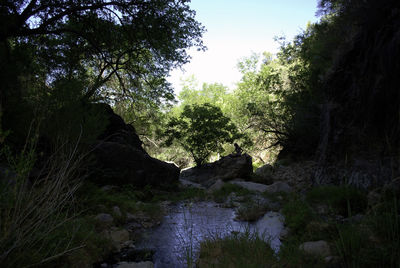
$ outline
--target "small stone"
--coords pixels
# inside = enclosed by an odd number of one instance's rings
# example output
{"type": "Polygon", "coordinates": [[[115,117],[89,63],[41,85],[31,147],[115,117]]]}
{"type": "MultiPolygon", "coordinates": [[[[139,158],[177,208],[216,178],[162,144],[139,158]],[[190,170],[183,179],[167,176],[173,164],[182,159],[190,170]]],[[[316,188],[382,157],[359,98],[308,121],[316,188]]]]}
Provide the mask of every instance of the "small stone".
{"type": "MultiPolygon", "coordinates": [[[[324,258],[324,261],[328,264],[339,264],[340,260],[340,257],[336,256],[328,256],[324,258]]],[[[335,265],[334,267],[336,267],[335,265]]]]}
{"type": "Polygon", "coordinates": [[[130,221],[135,220],[136,216],[135,215],[128,212],[127,211],[126,216],[127,221],[130,221]]]}
{"type": "Polygon", "coordinates": [[[102,187],[101,190],[105,192],[110,192],[110,191],[118,189],[118,187],[113,185],[106,185],[102,187]]]}
{"type": "Polygon", "coordinates": [[[268,185],[268,189],[267,187],[266,192],[273,193],[278,193],[280,192],[289,193],[293,191],[291,187],[285,182],[279,181],[276,182],[270,185],[268,185]]]}
{"type": "Polygon", "coordinates": [[[125,242],[129,241],[129,232],[125,229],[120,229],[122,230],[117,230],[111,231],[110,235],[111,239],[112,240],[115,247],[119,250],[123,247],[125,242]]]}
{"type": "Polygon", "coordinates": [[[331,251],[329,246],[327,242],[322,240],[318,241],[312,241],[306,242],[300,245],[299,248],[301,250],[308,254],[322,257],[326,257],[331,255],[331,251]]]}
{"type": "Polygon", "coordinates": [[[205,190],[205,187],[200,184],[193,182],[183,179],[179,179],[179,181],[182,187],[185,188],[193,188],[205,190]]]}
{"type": "Polygon", "coordinates": [[[96,214],[95,219],[98,220],[101,224],[109,226],[113,224],[113,218],[110,214],[102,213],[101,213],[97,215],[96,214]]]}
{"type": "Polygon", "coordinates": [[[114,216],[115,214],[117,217],[121,217],[122,215],[120,208],[118,206],[114,206],[113,209],[114,216]]]}

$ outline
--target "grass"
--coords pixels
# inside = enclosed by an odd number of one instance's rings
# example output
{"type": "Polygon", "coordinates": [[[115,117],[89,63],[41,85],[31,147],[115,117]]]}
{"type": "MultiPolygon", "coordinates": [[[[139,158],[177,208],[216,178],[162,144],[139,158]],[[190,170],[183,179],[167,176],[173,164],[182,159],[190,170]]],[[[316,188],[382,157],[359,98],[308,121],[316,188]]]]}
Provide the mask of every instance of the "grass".
{"type": "Polygon", "coordinates": [[[227,183],[225,184],[224,184],[222,188],[212,193],[212,196],[215,202],[220,203],[224,202],[231,193],[235,193],[237,196],[241,196],[248,197],[251,193],[252,192],[238,185],[227,183]]]}
{"type": "Polygon", "coordinates": [[[78,228],[68,228],[77,216],[75,201],[75,194],[80,184],[77,178],[77,170],[82,158],[77,155],[77,147],[69,149],[63,146],[49,159],[46,166],[41,170],[41,174],[31,182],[29,178],[29,174],[34,164],[36,158],[34,142],[28,142],[20,154],[14,155],[7,150],[1,151],[9,161],[10,170],[16,175],[9,179],[11,180],[0,185],[0,262],[3,267],[22,267],[34,265],[43,266],[57,259],[83,247],[82,241],[75,239],[78,228]]]}
{"type": "Polygon", "coordinates": [[[364,213],[367,207],[367,199],[365,193],[353,187],[349,186],[338,186],[330,185],[328,186],[324,186],[316,187],[307,193],[306,200],[311,204],[315,203],[328,205],[332,212],[347,217],[349,217],[358,213],[364,213]]]}
{"type": "Polygon", "coordinates": [[[337,237],[335,241],[336,245],[337,251],[341,258],[343,266],[350,267],[400,267],[400,236],[399,203],[398,197],[389,197],[382,202],[379,206],[369,213],[361,223],[349,223],[337,225],[337,237]]]}
{"type": "Polygon", "coordinates": [[[230,267],[235,268],[250,267],[270,267],[278,262],[273,251],[267,243],[258,237],[258,235],[247,230],[243,233],[236,233],[224,238],[216,236],[215,237],[202,242],[200,245],[200,256],[197,264],[199,268],[220,267],[230,267]]]}
{"type": "Polygon", "coordinates": [[[302,233],[304,229],[307,225],[310,222],[314,219],[314,215],[309,205],[300,198],[302,197],[295,195],[291,195],[293,196],[289,197],[287,203],[283,207],[282,212],[285,218],[285,222],[286,226],[290,228],[292,234],[297,234],[302,233]]]}
{"type": "Polygon", "coordinates": [[[326,263],[316,257],[308,256],[299,250],[299,245],[304,242],[322,240],[328,241],[333,246],[331,255],[340,257],[335,265],[339,267],[400,267],[400,236],[399,197],[394,195],[385,195],[382,203],[367,211],[366,194],[362,191],[346,186],[321,186],[313,189],[306,194],[306,198],[302,198],[293,194],[285,198],[285,202],[282,211],[285,217],[285,223],[290,229],[290,236],[284,240],[279,255],[281,265],[285,267],[326,267],[326,263]],[[333,217],[320,216],[312,210],[314,204],[326,204],[330,210],[331,215],[342,215],[350,218],[356,213],[365,213],[359,222],[349,220],[338,221],[333,217]]]}

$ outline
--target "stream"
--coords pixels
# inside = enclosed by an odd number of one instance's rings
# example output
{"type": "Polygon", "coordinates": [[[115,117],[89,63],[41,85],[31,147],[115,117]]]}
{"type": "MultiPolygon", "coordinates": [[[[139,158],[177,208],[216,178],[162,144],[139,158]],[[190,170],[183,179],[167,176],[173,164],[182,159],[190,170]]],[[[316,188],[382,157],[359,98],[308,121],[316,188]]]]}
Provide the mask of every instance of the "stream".
{"type": "Polygon", "coordinates": [[[195,203],[181,203],[172,207],[170,211],[164,218],[161,225],[155,228],[143,230],[135,244],[137,249],[154,249],[155,253],[153,259],[156,268],[181,267],[186,267],[187,259],[196,260],[199,252],[200,242],[205,239],[215,237],[223,237],[229,235],[233,232],[242,232],[246,230],[258,233],[260,237],[270,244],[274,251],[278,252],[281,243],[279,237],[284,227],[282,215],[276,212],[268,212],[259,220],[253,223],[235,221],[235,210],[231,208],[220,208],[216,202],[197,202],[195,203]]]}

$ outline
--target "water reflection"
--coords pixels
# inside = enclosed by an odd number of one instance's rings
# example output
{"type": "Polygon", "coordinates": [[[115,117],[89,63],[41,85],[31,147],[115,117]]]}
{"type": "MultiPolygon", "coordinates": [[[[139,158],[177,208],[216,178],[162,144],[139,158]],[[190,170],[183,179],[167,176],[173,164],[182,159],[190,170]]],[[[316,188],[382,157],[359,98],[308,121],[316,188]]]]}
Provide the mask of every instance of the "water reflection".
{"type": "Polygon", "coordinates": [[[153,229],[145,230],[142,234],[137,244],[137,248],[153,248],[157,251],[154,256],[155,268],[174,267],[187,267],[187,261],[196,259],[199,249],[200,241],[217,235],[223,237],[232,233],[243,231],[248,228],[252,231],[257,230],[262,238],[269,242],[275,251],[279,250],[280,243],[279,239],[279,235],[283,228],[283,218],[279,213],[273,212],[269,212],[260,220],[255,223],[251,224],[244,222],[234,221],[235,215],[234,209],[218,207],[216,203],[212,202],[198,202],[194,203],[182,203],[173,207],[171,211],[164,219],[161,225],[153,229]]]}

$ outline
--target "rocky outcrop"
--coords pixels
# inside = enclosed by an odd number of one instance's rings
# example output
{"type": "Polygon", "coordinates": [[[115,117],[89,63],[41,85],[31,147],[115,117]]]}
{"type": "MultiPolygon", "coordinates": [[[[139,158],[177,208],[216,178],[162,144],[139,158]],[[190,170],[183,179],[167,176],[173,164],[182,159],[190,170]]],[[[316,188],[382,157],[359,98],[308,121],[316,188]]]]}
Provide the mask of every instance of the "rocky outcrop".
{"type": "Polygon", "coordinates": [[[209,187],[219,180],[227,181],[240,178],[245,179],[250,178],[252,174],[252,158],[246,154],[241,155],[230,155],[226,156],[215,162],[196,167],[183,170],[180,175],[181,180],[193,182],[201,185],[207,188],[209,187]]]}
{"type": "Polygon", "coordinates": [[[109,122],[103,133],[99,136],[99,140],[95,145],[93,151],[94,163],[91,167],[92,173],[91,177],[95,183],[104,185],[107,184],[119,185],[124,184],[130,184],[136,186],[140,186],[150,185],[155,186],[177,182],[179,177],[179,168],[172,164],[167,163],[151,157],[145,151],[141,145],[142,143],[137,135],[133,126],[126,124],[121,117],[117,115],[112,111],[111,107],[105,104],[95,104],[100,106],[105,112],[109,122]]]}
{"type": "Polygon", "coordinates": [[[297,191],[304,191],[311,188],[312,184],[312,175],[314,174],[317,163],[313,161],[298,161],[300,162],[295,162],[283,164],[284,163],[278,163],[273,166],[267,164],[259,168],[255,172],[257,181],[269,185],[279,181],[287,183],[292,188],[297,191]]]}

